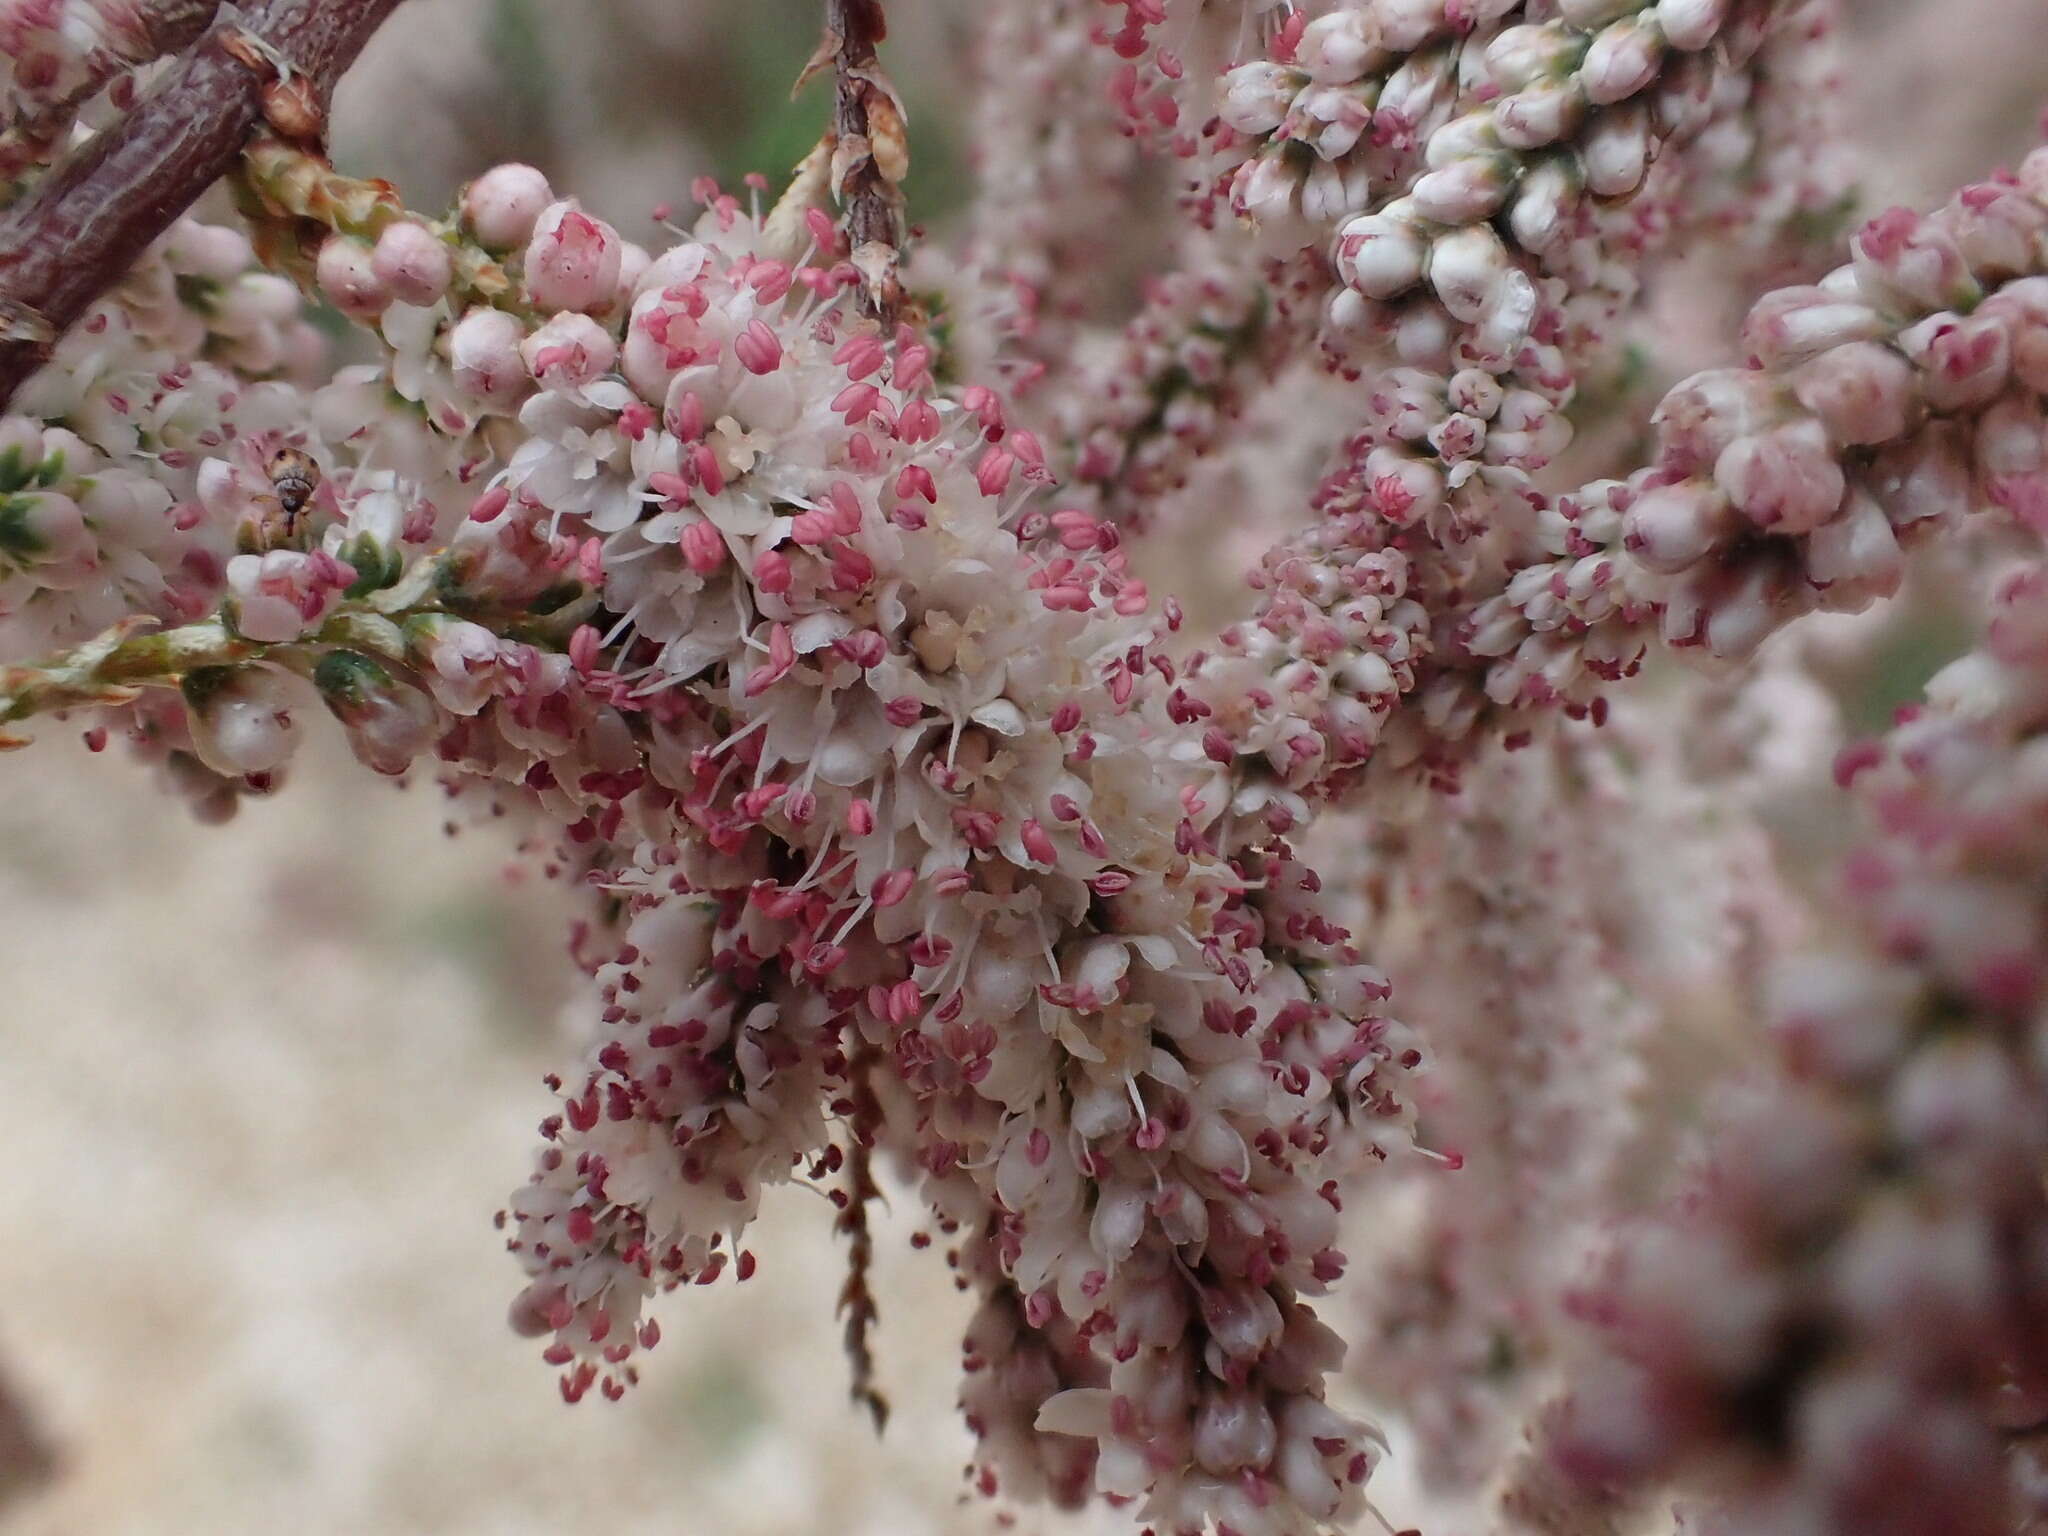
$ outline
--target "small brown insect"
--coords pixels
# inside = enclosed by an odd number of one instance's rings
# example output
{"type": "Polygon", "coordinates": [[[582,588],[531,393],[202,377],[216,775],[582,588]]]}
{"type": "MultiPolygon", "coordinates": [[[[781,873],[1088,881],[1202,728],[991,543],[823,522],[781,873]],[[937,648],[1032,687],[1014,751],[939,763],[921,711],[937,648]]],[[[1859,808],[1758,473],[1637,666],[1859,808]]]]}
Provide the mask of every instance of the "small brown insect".
{"type": "Polygon", "coordinates": [[[297,520],[313,496],[320,482],[320,469],[310,455],[296,448],[284,447],[272,454],[266,463],[265,468],[285,520],[287,536],[296,531],[297,520]]]}

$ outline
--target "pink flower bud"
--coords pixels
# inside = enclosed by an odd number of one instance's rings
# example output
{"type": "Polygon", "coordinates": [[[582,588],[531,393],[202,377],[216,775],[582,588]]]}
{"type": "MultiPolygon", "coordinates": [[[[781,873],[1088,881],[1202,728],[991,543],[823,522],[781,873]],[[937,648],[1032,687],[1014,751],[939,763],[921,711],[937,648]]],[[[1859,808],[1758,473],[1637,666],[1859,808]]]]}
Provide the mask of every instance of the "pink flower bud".
{"type": "Polygon", "coordinates": [[[512,404],[529,389],[530,377],[520,350],[526,333],[518,320],[504,311],[480,307],[469,310],[450,332],[449,347],[455,386],[478,403],[501,407],[512,404]]]}
{"type": "Polygon", "coordinates": [[[1597,196],[1616,197],[1636,191],[1647,172],[1651,146],[1649,117],[1640,103],[1633,103],[1601,113],[1595,118],[1582,143],[1582,160],[1587,188],[1597,196]]]}
{"type": "Polygon", "coordinates": [[[2038,399],[2009,394],[1988,408],[1977,428],[1976,459],[1979,471],[1989,480],[2036,475],[2048,468],[2048,422],[2038,399]]]}
{"type": "Polygon", "coordinates": [[[1450,465],[1477,456],[1486,441],[1485,424],[1478,419],[1461,413],[1452,413],[1434,425],[1425,437],[1445,464],[1450,465]]]}
{"type": "Polygon", "coordinates": [[[1415,223],[1394,216],[1390,211],[1353,218],[1341,228],[1336,247],[1336,265],[1340,277],[1358,291],[1374,299],[1393,298],[1415,286],[1422,278],[1428,258],[1429,244],[1415,223]]]}
{"type": "Polygon", "coordinates": [[[1576,60],[1575,51],[1580,43],[1558,28],[1531,23],[1505,28],[1486,45],[1484,62],[1491,79],[1507,94],[1564,76],[1576,60]]]}
{"type": "Polygon", "coordinates": [[[1914,369],[1893,350],[1871,342],[1859,342],[1831,349],[1797,372],[1793,380],[1794,393],[1802,405],[1820,419],[1836,442],[1852,445],[1874,444],[1903,436],[1917,402],[1914,369]]]}
{"type": "Polygon", "coordinates": [[[1677,50],[1694,51],[1707,47],[1722,28],[1731,0],[1660,0],[1652,12],[1668,43],[1677,50]]]}
{"type": "Polygon", "coordinates": [[[1920,369],[1920,382],[1928,404],[1938,411],[1947,412],[1980,408],[1998,397],[2007,387],[2011,366],[2011,339],[2008,327],[1997,313],[1981,313],[1965,316],[1945,313],[1934,315],[1899,335],[1899,344],[1920,369]]]}
{"type": "Polygon", "coordinates": [[[1374,448],[1365,463],[1365,482],[1371,505],[1379,515],[1398,527],[1413,526],[1442,508],[1446,492],[1442,473],[1434,464],[1390,448],[1374,448]]]}
{"type": "Polygon", "coordinates": [[[1689,476],[1707,468],[1737,439],[1770,426],[1782,415],[1773,381],[1757,371],[1720,369],[1693,375],[1668,393],[1652,418],[1659,435],[1658,464],[1664,469],[1689,476]]]}
{"type": "Polygon", "coordinates": [[[1965,447],[1966,438],[1959,426],[1933,421],[1906,442],[1877,456],[1865,480],[1893,525],[1902,529],[1913,523],[1953,516],[1974,502],[1971,470],[1965,447]]]}
{"type": "Polygon", "coordinates": [[[452,263],[447,247],[424,226],[405,219],[386,228],[378,240],[371,259],[375,276],[402,302],[423,306],[435,304],[445,295],[452,277],[452,263]]]}
{"type": "Polygon", "coordinates": [[[555,316],[520,343],[519,354],[529,372],[545,386],[552,388],[576,388],[609,372],[617,358],[617,346],[603,326],[586,315],[565,310],[555,316]]]}
{"type": "Polygon", "coordinates": [[[1307,145],[1323,160],[1334,160],[1350,154],[1372,122],[1373,116],[1368,98],[1355,88],[1327,86],[1310,88],[1302,93],[1295,106],[1298,119],[1292,129],[1294,136],[1307,145]]]}
{"type": "Polygon", "coordinates": [[[1415,182],[1410,195],[1419,215],[1434,222],[1458,225],[1489,218],[1500,209],[1514,184],[1516,162],[1504,155],[1474,155],[1425,174],[1415,182]]]}
{"type": "Polygon", "coordinates": [[[1971,272],[1981,282],[2019,277],[2034,270],[2036,243],[2048,222],[2048,211],[2014,187],[1996,180],[1968,186],[1933,217],[1950,233],[1971,272]]]}
{"type": "Polygon", "coordinates": [[[1719,577],[1703,612],[1700,639],[1711,654],[1728,660],[1745,657],[1789,619],[1812,605],[1790,593],[1782,576],[1770,561],[1752,561],[1731,577],[1715,573],[1719,577]]]}
{"type": "Polygon", "coordinates": [[[535,305],[546,310],[602,310],[610,307],[616,297],[623,258],[623,241],[609,225],[582,212],[571,200],[551,204],[540,216],[524,256],[524,286],[535,305]]]}
{"type": "Polygon", "coordinates": [[[1454,103],[1459,83],[1455,50],[1430,50],[1409,56],[1387,76],[1376,109],[1376,121],[1396,137],[1414,132],[1417,126],[1434,120],[1454,103]]]}
{"type": "Polygon", "coordinates": [[[1456,318],[1470,322],[1479,318],[1512,265],[1506,248],[1490,226],[1482,222],[1441,235],[1431,246],[1428,263],[1429,280],[1447,310],[1456,318]]]}
{"type": "Polygon", "coordinates": [[[1256,137],[1268,135],[1282,124],[1295,97],[1307,83],[1299,71],[1266,60],[1241,65],[1225,74],[1220,111],[1225,121],[1240,133],[1256,137]]]}
{"type": "Polygon", "coordinates": [[[343,235],[333,235],[324,242],[316,260],[316,279],[323,293],[345,314],[357,319],[369,319],[381,314],[393,300],[392,292],[376,271],[371,247],[362,241],[343,235]]]}
{"type": "Polygon", "coordinates": [[[1879,506],[1868,496],[1852,491],[1841,513],[1813,532],[1805,551],[1807,580],[1829,592],[1828,607],[1838,611],[1853,611],[1895,591],[1904,575],[1904,557],[1892,527],[1879,506]]]}
{"type": "Polygon", "coordinates": [[[1735,441],[1717,459],[1713,477],[1735,507],[1761,527],[1778,533],[1807,533],[1820,526],[1838,511],[1845,489],[1844,472],[1819,422],[1804,419],[1735,441]]]}
{"type": "Polygon", "coordinates": [[[463,221],[485,248],[500,252],[517,249],[530,239],[537,221],[554,198],[546,177],[532,166],[514,163],[495,166],[467,186],[463,193],[461,203],[463,221]]]}
{"type": "Polygon", "coordinates": [[[1996,318],[2006,325],[2012,336],[2012,368],[2017,381],[2038,394],[2048,394],[2048,277],[2029,277],[2007,283],[1981,307],[1979,314],[1996,318]]]}
{"type": "Polygon", "coordinates": [[[1509,216],[1511,229],[1519,245],[1535,253],[1546,253],[1560,244],[1569,230],[1571,212],[1577,205],[1581,188],[1569,164],[1560,160],[1546,160],[1524,175],[1518,183],[1509,216]]]}
{"type": "Polygon", "coordinates": [[[1905,306],[1921,311],[1971,307],[1982,293],[1952,236],[1935,220],[1897,206],[1869,221],[1856,235],[1851,246],[1858,282],[1874,302],[1905,306]]]}
{"type": "Polygon", "coordinates": [[[1297,62],[1318,85],[1346,84],[1360,79],[1374,63],[1387,56],[1368,17],[1358,10],[1344,10],[1317,17],[1308,23],[1296,51],[1297,62]]]}
{"type": "Polygon", "coordinates": [[[1656,79],[1666,44],[1656,25],[1640,18],[1630,18],[1605,27],[1593,41],[1576,77],[1589,102],[1597,106],[1611,105],[1636,94],[1656,79]]]}
{"type": "Polygon", "coordinates": [[[56,590],[74,589],[94,578],[97,565],[97,544],[87,527],[81,507],[70,497],[52,491],[8,497],[7,518],[0,522],[0,573],[20,565],[35,570],[35,586],[56,590]]]}
{"type": "Polygon", "coordinates": [[[1261,222],[1283,221],[1294,213],[1302,179],[1280,154],[1267,154],[1256,157],[1240,166],[1232,181],[1231,190],[1232,206],[1245,217],[1261,222]]]}
{"type": "Polygon", "coordinates": [[[1493,108],[1493,122],[1500,141],[1512,149],[1529,150],[1552,144],[1574,132],[1585,117],[1586,97],[1572,82],[1542,82],[1499,100],[1493,108]]]}
{"type": "Polygon", "coordinates": [[[404,773],[415,759],[428,750],[439,733],[443,718],[427,694],[395,677],[376,660],[356,652],[335,649],[321,659],[312,678],[328,708],[344,726],[351,748],[360,761],[377,773],[395,776],[404,773]]]}
{"type": "Polygon", "coordinates": [[[1626,548],[1645,566],[1654,571],[1676,573],[1705,558],[1718,544],[1735,533],[1736,523],[1726,498],[1715,485],[1697,479],[1646,490],[1631,506],[1624,520],[1626,548]]]}
{"type": "Polygon", "coordinates": [[[1488,429],[1485,456],[1491,462],[1533,473],[1547,466],[1571,444],[1573,428],[1569,419],[1546,399],[1529,391],[1516,391],[1508,396],[1501,412],[1488,429]]]}
{"type": "Polygon", "coordinates": [[[249,239],[238,230],[222,225],[207,224],[188,218],[179,221],[168,238],[165,254],[174,270],[227,283],[255,264],[255,256],[249,239]]]}
{"type": "Polygon", "coordinates": [[[1300,205],[1302,216],[1321,227],[1334,224],[1366,207],[1371,199],[1372,185],[1368,169],[1362,164],[1347,159],[1336,163],[1319,162],[1312,166],[1301,188],[1300,205]]]}
{"type": "Polygon", "coordinates": [[[1452,410],[1490,421],[1500,410],[1506,398],[1499,380],[1493,375],[1481,369],[1470,368],[1459,371],[1448,382],[1444,397],[1452,410]]]}
{"type": "Polygon", "coordinates": [[[1743,326],[1743,342],[1765,367],[1786,367],[1852,341],[1871,340],[1886,334],[1890,328],[1878,311],[1854,296],[1845,296],[1824,287],[1795,287],[1777,290],[1755,304],[1743,326]]]}

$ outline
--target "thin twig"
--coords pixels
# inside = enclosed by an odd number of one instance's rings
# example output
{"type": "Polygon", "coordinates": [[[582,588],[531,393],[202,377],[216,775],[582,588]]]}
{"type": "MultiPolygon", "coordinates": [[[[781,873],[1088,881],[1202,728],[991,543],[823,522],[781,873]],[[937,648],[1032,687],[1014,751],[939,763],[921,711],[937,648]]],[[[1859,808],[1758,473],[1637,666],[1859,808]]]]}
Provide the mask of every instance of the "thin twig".
{"type": "Polygon", "coordinates": [[[0,406],[47,357],[57,340],[111,287],[205,190],[230,170],[252,132],[269,116],[287,131],[323,121],[334,83],[401,0],[260,0],[241,13],[229,9],[126,116],[53,171],[0,219],[0,406]]]}
{"type": "Polygon", "coordinates": [[[864,1042],[854,1049],[848,1067],[849,1096],[852,1107],[846,1165],[846,1190],[834,1230],[848,1237],[848,1276],[842,1288],[838,1309],[845,1315],[844,1346],[851,1369],[850,1397],[870,1411],[878,1434],[885,1428],[890,1406],[874,1385],[874,1360],[869,1335],[879,1313],[868,1280],[874,1245],[867,1217],[867,1205],[880,1196],[871,1169],[873,1144],[880,1127],[881,1111],[869,1076],[880,1054],[864,1042]]]}
{"type": "Polygon", "coordinates": [[[827,0],[827,49],[831,52],[837,88],[832,183],[844,213],[854,264],[863,276],[867,309],[886,323],[893,321],[903,296],[897,269],[903,235],[901,180],[907,170],[907,142],[901,105],[880,66],[876,48],[887,32],[880,0],[827,0]]]}
{"type": "Polygon", "coordinates": [[[547,614],[537,616],[465,590],[462,559],[445,550],[421,557],[392,585],[340,603],[324,617],[318,630],[293,640],[260,643],[238,634],[225,613],[171,628],[159,628],[146,616],[132,616],[71,649],[24,664],[0,664],[0,751],[29,744],[10,724],[78,707],[126,703],[143,688],[174,688],[196,669],[265,660],[307,670],[328,650],[338,647],[409,665],[405,625],[414,618],[443,613],[481,623],[508,638],[553,650],[565,649],[571,632],[594,612],[599,595],[587,587],[547,614]]]}

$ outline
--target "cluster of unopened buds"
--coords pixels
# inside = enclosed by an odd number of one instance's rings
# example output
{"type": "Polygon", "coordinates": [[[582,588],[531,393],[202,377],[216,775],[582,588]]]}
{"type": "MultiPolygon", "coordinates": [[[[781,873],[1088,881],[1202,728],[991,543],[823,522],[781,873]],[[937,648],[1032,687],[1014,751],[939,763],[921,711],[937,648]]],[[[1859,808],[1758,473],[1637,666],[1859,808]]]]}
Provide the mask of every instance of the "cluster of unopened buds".
{"type": "Polygon", "coordinates": [[[1367,286],[1386,298],[1424,279],[1435,241],[1500,216],[1520,249],[1559,269],[1576,241],[1599,225],[1598,200],[1627,197],[1642,188],[1660,146],[1699,131],[1711,111],[1716,71],[1737,68],[1756,45],[1766,7],[1740,0],[1664,0],[1650,5],[1583,0],[1533,8],[1512,0],[1386,0],[1338,9],[1281,28],[1271,60],[1241,66],[1226,76],[1221,116],[1241,142],[1229,190],[1234,206],[1266,223],[1298,218],[1320,227],[1339,225],[1358,245],[1386,243],[1366,267],[1367,286]]]}
{"type": "Polygon", "coordinates": [[[1655,462],[1625,481],[1596,482],[1546,508],[1538,535],[1549,560],[1530,563],[1473,616],[1472,651],[1503,658],[1488,683],[1497,698],[1512,698],[1535,679],[1564,692],[1638,654],[1653,622],[1668,643],[1741,658],[1789,620],[1811,610],[1857,611],[1898,588],[1908,548],[1923,532],[1982,509],[2036,532],[2048,525],[2048,468],[2043,426],[2048,397],[2048,152],[2035,151],[2014,176],[1970,186],[1931,216],[1896,208],[1869,222],[1852,241],[1852,261],[1813,285],[1783,289],[1760,300],[1743,328],[1751,367],[1705,372],[1677,386],[1657,409],[1655,462]]]}
{"type": "Polygon", "coordinates": [[[1111,520],[1128,523],[1183,484],[1189,467],[1218,441],[1228,420],[1241,410],[1245,375],[1256,368],[1259,354],[1271,350],[1272,304],[1265,285],[1248,274],[1219,268],[1171,272],[1155,281],[1140,312],[1092,365],[1082,364],[1079,377],[1060,402],[1061,428],[1073,445],[1069,495],[1094,494],[1096,509],[1111,520]]]}
{"type": "MultiPolygon", "coordinates": [[[[658,1293],[756,1272],[747,1230],[771,1185],[836,1184],[856,1396],[872,1406],[865,1207],[883,1180],[919,1187],[973,1302],[963,1393],[981,1490],[1076,1504],[1094,1489],[1172,1536],[1298,1536],[1371,1518],[1363,1490],[1386,1442],[1330,1393],[1344,1352],[1325,1296],[1384,1222],[1416,1246],[1373,1255],[1372,1333],[1444,1478],[1483,1478],[1444,1438],[1484,1423],[1489,1457],[1545,1392],[1502,1509],[1525,1528],[1577,1531],[1651,1489],[1699,1486],[1728,1532],[2016,1531],[1998,1435],[2045,1419],[2039,1043],[2043,579],[2036,564],[2001,580],[1984,649],[1936,678],[1927,708],[1840,766],[1877,830],[1848,876],[1874,954],[1787,971],[1761,1103],[1716,1121],[1703,1185],[1566,1288],[1546,1222],[1587,1241],[1637,1129],[1623,1098],[1661,1007],[1653,949],[1684,924],[1640,846],[1708,836],[1682,712],[1608,726],[1608,693],[1663,646],[1738,660],[1803,612],[1860,609],[1899,587],[1914,543],[1979,511],[1978,547],[2034,550],[2048,525],[2048,150],[1929,214],[1867,220],[1838,270],[1756,304],[1731,367],[1680,382],[1652,415],[1647,463],[1569,459],[1658,253],[1689,226],[1794,219],[1820,192],[1768,197],[1735,169],[1781,124],[1826,0],[1003,1],[1000,38],[1044,28],[1107,122],[1172,155],[1192,224],[1122,327],[1092,325],[1076,216],[981,217],[971,260],[898,267],[844,162],[894,149],[829,138],[779,202],[698,182],[698,214],[652,252],[523,164],[486,170],[439,220],[332,166],[300,135],[258,134],[233,172],[247,229],[180,221],[61,338],[0,419],[0,727],[71,711],[94,751],[123,734],[212,820],[277,787],[317,710],[376,773],[435,775],[458,806],[515,818],[548,867],[604,898],[574,941],[594,997],[586,1058],[556,1079],[533,1170],[499,1217],[525,1280],[511,1313],[576,1399],[623,1396],[659,1339],[658,1293]],[[1249,574],[1254,607],[1206,634],[1138,573],[1195,468],[1237,459],[1247,497],[1292,484],[1309,504],[1249,574]],[[1404,1226],[1394,1195],[1362,1222],[1346,1198],[1466,1161],[1437,1130],[1472,1143],[1475,1173],[1552,1162],[1566,1181],[1404,1226]],[[1260,389],[1310,374],[1336,424],[1311,465],[1260,460],[1243,424],[1260,389]],[[1419,966],[1449,1059],[1434,1089],[1369,950],[1419,966]],[[378,359],[329,371],[300,290],[375,336],[378,359]],[[1596,1336],[1573,1357],[1545,1330],[1569,1310],[1596,1336]],[[1628,801],[1648,783],[1669,794],[1662,820],[1628,801]]],[[[213,9],[0,0],[9,172],[28,183],[94,92],[126,106],[133,75],[213,9]]],[[[1730,928],[1772,929],[1761,835],[1696,861],[1719,906],[1693,948],[1751,969],[1730,928]]],[[[1031,135],[1101,210],[1132,162],[1049,120],[1031,135]]],[[[1059,176],[996,164],[991,185],[1043,188],[1059,176]]],[[[846,81],[893,101],[870,62],[839,60],[846,81]]]]}

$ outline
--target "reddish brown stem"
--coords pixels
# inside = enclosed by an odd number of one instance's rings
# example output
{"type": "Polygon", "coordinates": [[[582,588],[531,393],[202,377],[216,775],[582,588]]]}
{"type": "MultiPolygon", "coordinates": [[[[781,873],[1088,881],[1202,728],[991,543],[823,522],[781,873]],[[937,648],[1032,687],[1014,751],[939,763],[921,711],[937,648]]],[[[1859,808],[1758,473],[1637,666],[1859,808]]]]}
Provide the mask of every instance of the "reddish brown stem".
{"type": "Polygon", "coordinates": [[[866,1209],[880,1194],[872,1173],[873,1144],[881,1125],[881,1109],[870,1080],[879,1054],[872,1046],[858,1044],[849,1063],[850,1132],[847,1150],[845,1203],[835,1224],[836,1232],[849,1238],[848,1276],[841,1289],[839,1309],[845,1318],[843,1342],[851,1366],[851,1400],[868,1408],[878,1434],[885,1428],[890,1406],[874,1385],[874,1363],[870,1334],[879,1312],[868,1280],[874,1249],[866,1209]]]}
{"type": "MultiPolygon", "coordinates": [[[[850,160],[837,190],[846,212],[846,229],[853,249],[867,279],[868,308],[886,321],[892,319],[901,297],[892,263],[903,238],[899,191],[884,174],[882,165],[871,148],[850,160]],[[879,271],[860,259],[863,252],[888,252],[888,265],[879,271]]],[[[840,145],[870,145],[877,132],[901,134],[900,117],[886,124],[873,121],[872,109],[889,107],[887,100],[879,101],[872,80],[879,77],[878,45],[887,33],[881,0],[827,0],[827,28],[837,42],[834,58],[837,98],[835,129],[840,145]]]]}
{"type": "Polygon", "coordinates": [[[216,23],[123,119],[55,169],[0,220],[0,406],[46,358],[52,347],[209,186],[226,174],[266,114],[266,96],[280,85],[265,55],[282,58],[323,114],[335,81],[401,0],[261,0],[216,23]]]}

